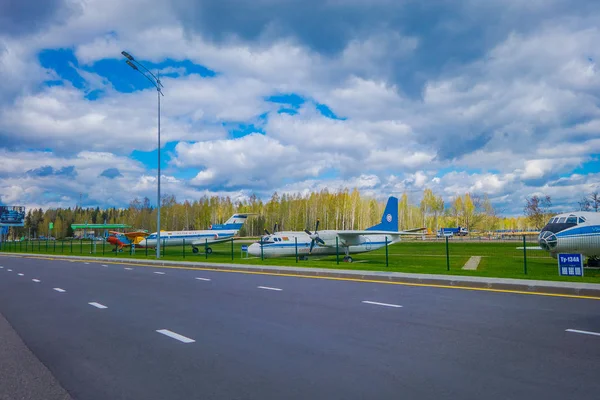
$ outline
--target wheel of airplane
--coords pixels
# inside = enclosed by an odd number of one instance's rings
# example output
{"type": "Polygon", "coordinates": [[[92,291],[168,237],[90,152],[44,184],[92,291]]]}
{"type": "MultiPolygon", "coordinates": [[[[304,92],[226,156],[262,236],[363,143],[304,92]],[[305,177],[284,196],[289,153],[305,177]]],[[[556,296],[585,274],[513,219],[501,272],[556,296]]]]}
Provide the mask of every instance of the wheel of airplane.
{"type": "Polygon", "coordinates": [[[212,254],[212,248],[208,247],[206,249],[206,253],[208,254],[212,254]]]}
{"type": "Polygon", "coordinates": [[[350,256],[347,257],[347,262],[350,263],[354,262],[353,261],[352,257],[350,256]]]}
{"type": "Polygon", "coordinates": [[[192,250],[193,253],[196,254],[200,251],[199,250],[197,247],[193,247],[192,250]]]}

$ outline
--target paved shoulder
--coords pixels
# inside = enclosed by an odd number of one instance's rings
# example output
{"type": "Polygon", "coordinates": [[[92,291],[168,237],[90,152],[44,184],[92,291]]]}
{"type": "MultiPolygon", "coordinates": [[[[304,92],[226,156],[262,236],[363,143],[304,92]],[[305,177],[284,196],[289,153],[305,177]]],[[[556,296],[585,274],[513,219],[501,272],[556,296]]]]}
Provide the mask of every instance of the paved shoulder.
{"type": "Polygon", "coordinates": [[[64,390],[50,372],[26,346],[5,318],[0,313],[0,374],[2,383],[0,387],[0,400],[72,400],[71,396],[64,390]]]}

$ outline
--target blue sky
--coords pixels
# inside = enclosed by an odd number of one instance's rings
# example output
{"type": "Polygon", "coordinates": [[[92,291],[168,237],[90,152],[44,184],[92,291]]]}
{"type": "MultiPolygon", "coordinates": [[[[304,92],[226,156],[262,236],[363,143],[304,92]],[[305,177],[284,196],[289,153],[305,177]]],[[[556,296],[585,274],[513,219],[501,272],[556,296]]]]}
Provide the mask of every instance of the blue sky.
{"type": "Polygon", "coordinates": [[[254,193],[267,200],[274,191],[292,193],[354,186],[379,199],[408,192],[416,203],[425,187],[444,197],[447,203],[465,193],[487,194],[504,214],[520,215],[525,198],[534,194],[551,194],[557,211],[573,209],[583,194],[596,190],[600,182],[600,75],[597,71],[600,6],[595,2],[554,0],[524,3],[518,0],[401,2],[389,0],[316,1],[260,0],[251,3],[235,0],[208,1],[90,0],[85,2],[24,0],[0,14],[0,78],[5,84],[0,97],[0,202],[46,208],[75,205],[84,192],[87,206],[125,206],[135,197],[155,198],[157,158],[156,92],[145,78],[127,66],[120,52],[125,49],[155,73],[160,73],[163,80],[161,154],[163,191],[181,200],[216,194],[243,200],[254,193]]]}

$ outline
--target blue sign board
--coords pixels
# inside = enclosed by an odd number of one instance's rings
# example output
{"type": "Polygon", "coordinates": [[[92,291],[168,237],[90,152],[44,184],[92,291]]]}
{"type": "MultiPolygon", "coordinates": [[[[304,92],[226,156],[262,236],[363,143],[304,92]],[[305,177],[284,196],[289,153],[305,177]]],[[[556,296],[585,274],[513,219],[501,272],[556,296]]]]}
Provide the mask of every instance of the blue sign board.
{"type": "Polygon", "coordinates": [[[0,226],[24,226],[25,212],[25,207],[19,206],[0,206],[0,226]]]}
{"type": "Polygon", "coordinates": [[[583,256],[580,254],[558,254],[559,276],[578,276],[582,277],[584,273],[583,262],[583,256]]]}
{"type": "Polygon", "coordinates": [[[246,245],[242,245],[241,247],[241,251],[243,252],[247,252],[248,250],[248,246],[246,245]]]}

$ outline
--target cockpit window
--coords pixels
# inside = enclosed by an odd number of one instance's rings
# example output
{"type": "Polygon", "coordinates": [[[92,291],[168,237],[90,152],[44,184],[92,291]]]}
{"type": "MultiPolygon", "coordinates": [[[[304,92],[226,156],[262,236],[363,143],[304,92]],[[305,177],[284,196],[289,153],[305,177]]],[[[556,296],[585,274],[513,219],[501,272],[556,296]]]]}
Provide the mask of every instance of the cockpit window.
{"type": "Polygon", "coordinates": [[[570,224],[577,224],[577,217],[575,216],[570,216],[568,217],[566,222],[570,224]]]}
{"type": "Polygon", "coordinates": [[[585,218],[580,216],[579,218],[579,222],[580,224],[586,222],[586,219],[585,218]]]}
{"type": "Polygon", "coordinates": [[[564,223],[566,221],[566,217],[562,217],[558,219],[557,223],[564,223]]]}

